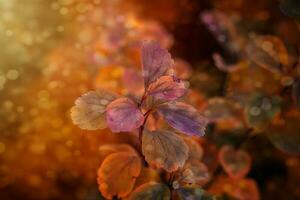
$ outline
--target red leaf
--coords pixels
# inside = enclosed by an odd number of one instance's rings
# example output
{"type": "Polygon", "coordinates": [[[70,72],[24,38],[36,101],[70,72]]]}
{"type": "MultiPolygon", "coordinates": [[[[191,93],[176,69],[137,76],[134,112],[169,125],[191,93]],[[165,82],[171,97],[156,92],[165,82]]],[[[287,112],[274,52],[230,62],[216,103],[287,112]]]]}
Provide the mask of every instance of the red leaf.
{"type": "Polygon", "coordinates": [[[108,126],[112,131],[113,132],[128,132],[133,130],[136,129],[143,124],[144,118],[143,114],[142,113],[137,106],[137,104],[128,98],[119,98],[109,104],[106,110],[107,112],[107,116],[106,116],[108,126]]]}
{"type": "Polygon", "coordinates": [[[158,79],[158,80],[151,84],[150,85],[148,89],[147,94],[155,97],[159,99],[166,100],[175,100],[183,96],[187,91],[188,83],[176,78],[177,77],[169,76],[163,76],[158,79]]]}
{"type": "Polygon", "coordinates": [[[145,42],[142,44],[141,55],[144,81],[146,89],[150,84],[156,80],[161,76],[166,75],[166,73],[170,68],[173,63],[171,56],[167,50],[162,48],[161,48],[159,44],[155,42],[145,42]]]}

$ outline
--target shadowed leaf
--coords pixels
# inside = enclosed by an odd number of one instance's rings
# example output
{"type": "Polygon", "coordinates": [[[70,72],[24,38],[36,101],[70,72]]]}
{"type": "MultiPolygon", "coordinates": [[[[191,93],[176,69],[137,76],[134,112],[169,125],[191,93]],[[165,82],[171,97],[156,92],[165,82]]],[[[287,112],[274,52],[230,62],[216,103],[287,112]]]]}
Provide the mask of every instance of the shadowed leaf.
{"type": "Polygon", "coordinates": [[[300,109],[300,79],[296,81],[293,85],[293,91],[292,95],[293,93],[293,98],[297,107],[300,109]]]}
{"type": "Polygon", "coordinates": [[[135,189],[129,198],[129,200],[169,200],[171,195],[170,192],[169,188],[165,185],[161,183],[151,182],[149,182],[142,185],[135,189]]]}
{"type": "Polygon", "coordinates": [[[181,171],[181,175],[182,176],[178,177],[180,183],[187,184],[196,184],[200,186],[201,186],[205,184],[210,180],[210,175],[207,166],[203,163],[197,160],[188,160],[185,165],[181,171]]]}
{"type": "Polygon", "coordinates": [[[201,188],[200,187],[190,186],[185,186],[180,188],[175,191],[177,196],[179,200],[213,200],[214,198],[201,188]]]}
{"type": "Polygon", "coordinates": [[[189,155],[188,159],[191,160],[201,160],[203,155],[203,149],[201,145],[196,141],[197,140],[191,137],[183,137],[183,138],[189,149],[189,155]]]}
{"type": "Polygon", "coordinates": [[[229,99],[218,97],[214,97],[216,98],[210,98],[207,102],[207,103],[202,106],[201,110],[204,116],[208,118],[211,122],[215,122],[220,127],[231,129],[234,128],[242,128],[244,124],[243,123],[243,112],[242,107],[232,101],[228,100],[229,99]]]}
{"type": "Polygon", "coordinates": [[[261,94],[257,94],[252,97],[252,98],[249,103],[246,107],[245,113],[246,115],[246,119],[249,126],[258,129],[258,130],[266,128],[266,127],[271,120],[281,111],[281,101],[280,97],[276,96],[268,96],[261,94]]]}
{"type": "Polygon", "coordinates": [[[298,0],[279,0],[280,2],[280,7],[281,9],[285,14],[298,20],[300,20],[300,4],[298,0]]]}
{"type": "Polygon", "coordinates": [[[251,166],[251,159],[248,153],[242,150],[235,150],[232,146],[226,145],[224,146],[223,146],[219,152],[219,160],[222,166],[226,172],[231,178],[236,179],[240,179],[244,177],[248,174],[249,171],[251,166]]]}
{"type": "Polygon", "coordinates": [[[179,167],[183,167],[185,162],[188,157],[188,148],[187,146],[181,137],[174,133],[169,131],[152,131],[154,132],[145,131],[143,135],[142,142],[142,151],[145,156],[146,161],[151,165],[158,168],[162,168],[169,172],[176,171],[179,167]]]}
{"type": "Polygon", "coordinates": [[[210,187],[209,192],[211,194],[224,194],[224,193],[235,199],[242,200],[259,200],[260,198],[259,190],[255,181],[251,179],[241,179],[233,181],[230,177],[219,176],[214,182],[212,186],[210,187]]]}
{"type": "Polygon", "coordinates": [[[282,71],[287,69],[289,62],[288,57],[288,53],[286,48],[282,41],[278,38],[274,36],[256,36],[252,38],[247,47],[247,51],[250,59],[255,63],[261,67],[262,67],[275,73],[281,73],[282,71]]]}
{"type": "Polygon", "coordinates": [[[268,128],[267,130],[267,134],[270,140],[274,145],[274,146],[283,151],[288,153],[300,155],[300,136],[299,132],[300,128],[300,114],[299,110],[295,109],[293,109],[285,114],[283,117],[277,117],[268,128]]]}

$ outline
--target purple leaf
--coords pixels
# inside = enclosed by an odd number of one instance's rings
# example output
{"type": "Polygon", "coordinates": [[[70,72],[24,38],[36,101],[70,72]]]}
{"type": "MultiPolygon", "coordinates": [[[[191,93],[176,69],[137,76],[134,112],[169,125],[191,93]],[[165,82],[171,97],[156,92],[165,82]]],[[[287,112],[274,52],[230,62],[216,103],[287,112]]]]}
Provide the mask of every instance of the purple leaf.
{"type": "Polygon", "coordinates": [[[141,59],[142,63],[143,73],[145,87],[146,89],[149,85],[160,77],[164,75],[166,75],[166,73],[170,68],[173,63],[173,59],[172,61],[171,56],[169,53],[166,49],[161,48],[159,44],[155,42],[143,42],[141,50],[141,59]]]}
{"type": "Polygon", "coordinates": [[[155,97],[156,98],[164,100],[175,100],[181,97],[187,92],[188,84],[188,83],[181,80],[173,76],[163,76],[158,79],[158,80],[151,84],[150,84],[148,89],[147,94],[155,97]]]}
{"type": "Polygon", "coordinates": [[[137,104],[131,100],[127,98],[119,98],[112,102],[108,105],[106,111],[107,113],[106,118],[108,127],[110,128],[112,132],[128,132],[133,130],[136,129],[143,124],[144,118],[143,114],[142,113],[137,106],[137,104]]]}
{"type": "Polygon", "coordinates": [[[177,102],[175,103],[166,103],[159,106],[158,109],[159,114],[163,116],[170,125],[174,128],[180,131],[189,135],[198,135],[203,136],[205,133],[205,128],[208,122],[206,118],[199,114],[199,112],[193,107],[187,104],[181,102],[177,102]]]}

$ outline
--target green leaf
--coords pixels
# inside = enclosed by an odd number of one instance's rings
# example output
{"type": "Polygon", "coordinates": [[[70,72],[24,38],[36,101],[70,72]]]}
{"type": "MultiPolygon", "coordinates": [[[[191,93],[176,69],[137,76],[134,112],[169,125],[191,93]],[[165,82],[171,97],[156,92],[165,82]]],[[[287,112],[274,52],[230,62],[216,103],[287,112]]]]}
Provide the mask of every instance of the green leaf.
{"type": "Polygon", "coordinates": [[[280,0],[280,9],[287,15],[296,19],[300,19],[300,5],[299,0],[280,0]]]}
{"type": "Polygon", "coordinates": [[[299,134],[300,126],[300,113],[298,110],[294,109],[287,113],[281,118],[276,119],[270,126],[267,131],[267,135],[274,146],[282,151],[293,154],[300,154],[300,132],[299,134]]]}
{"type": "Polygon", "coordinates": [[[215,198],[209,194],[204,190],[202,188],[190,186],[184,186],[186,187],[182,187],[177,190],[176,191],[177,195],[180,200],[214,200],[215,198]]]}
{"type": "Polygon", "coordinates": [[[254,95],[247,106],[245,111],[247,123],[251,127],[258,129],[258,130],[266,128],[271,120],[281,111],[281,101],[280,97],[276,96],[267,96],[259,93],[254,95]]]}
{"type": "Polygon", "coordinates": [[[134,191],[129,198],[129,200],[170,200],[171,194],[169,188],[165,185],[161,183],[151,182],[143,184],[134,190],[134,191]]]}

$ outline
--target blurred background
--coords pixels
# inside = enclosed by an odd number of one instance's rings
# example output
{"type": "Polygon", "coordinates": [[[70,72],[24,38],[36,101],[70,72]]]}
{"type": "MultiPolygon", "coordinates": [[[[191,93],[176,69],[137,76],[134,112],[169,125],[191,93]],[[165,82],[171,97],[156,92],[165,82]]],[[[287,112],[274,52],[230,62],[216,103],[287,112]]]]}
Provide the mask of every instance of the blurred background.
{"type": "MultiPolygon", "coordinates": [[[[109,143],[130,142],[132,136],[125,134],[113,134],[108,131],[84,131],[73,125],[70,119],[70,109],[74,104],[75,99],[87,91],[98,88],[102,88],[124,93],[135,89],[131,79],[123,75],[131,72],[125,69],[139,70],[139,63],[135,57],[135,48],[140,40],[157,40],[161,45],[170,50],[183,77],[189,79],[193,90],[192,101],[197,106],[207,98],[223,94],[228,74],[217,68],[212,55],[217,52],[223,56],[228,63],[235,63],[239,55],[233,54],[228,46],[232,47],[243,37],[250,37],[254,34],[274,35],[280,38],[285,45],[291,57],[297,60],[300,38],[297,22],[280,7],[280,1],[268,0],[253,1],[243,0],[120,0],[0,0],[0,176],[0,200],[54,199],[91,200],[101,199],[97,186],[96,173],[103,158],[101,154],[101,144],[109,143]],[[215,30],[219,27],[208,27],[203,14],[215,10],[222,12],[219,23],[225,27],[231,38],[216,37],[215,30]]],[[[248,144],[254,163],[249,176],[257,181],[261,199],[283,199],[292,200],[300,199],[300,162],[298,156],[277,150],[265,135],[257,134],[250,140],[248,144]]],[[[263,77],[266,90],[272,90],[273,81],[268,75],[263,77]]],[[[241,77],[249,75],[245,72],[241,77]]]]}

